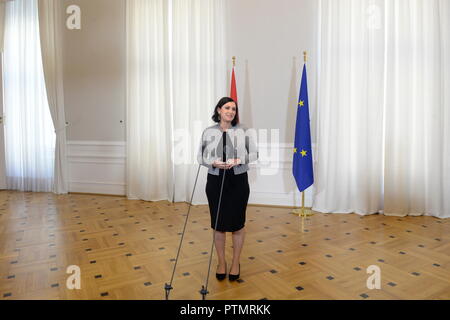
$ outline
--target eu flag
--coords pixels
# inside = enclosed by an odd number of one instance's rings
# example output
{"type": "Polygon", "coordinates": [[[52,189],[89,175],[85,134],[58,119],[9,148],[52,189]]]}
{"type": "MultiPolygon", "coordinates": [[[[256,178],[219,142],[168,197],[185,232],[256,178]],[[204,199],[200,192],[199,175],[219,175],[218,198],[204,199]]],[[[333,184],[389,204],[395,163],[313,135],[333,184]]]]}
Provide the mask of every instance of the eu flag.
{"type": "Polygon", "coordinates": [[[313,184],[314,180],[313,175],[312,151],[311,146],[310,123],[308,100],[307,82],[306,65],[304,65],[302,75],[299,98],[297,108],[297,114],[294,145],[293,156],[293,174],[300,193],[313,184]]]}

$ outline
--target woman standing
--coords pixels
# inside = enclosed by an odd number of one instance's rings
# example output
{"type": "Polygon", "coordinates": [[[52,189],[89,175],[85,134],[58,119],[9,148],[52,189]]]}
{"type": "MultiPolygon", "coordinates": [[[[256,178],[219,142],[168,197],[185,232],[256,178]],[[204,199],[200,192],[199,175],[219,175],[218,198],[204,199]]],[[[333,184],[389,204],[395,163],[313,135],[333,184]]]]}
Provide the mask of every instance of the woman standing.
{"type": "Polygon", "coordinates": [[[217,124],[206,129],[203,133],[198,158],[199,163],[208,167],[206,190],[209,205],[211,220],[211,226],[214,230],[215,245],[218,257],[218,264],[216,276],[219,281],[226,278],[227,266],[225,256],[225,250],[226,232],[232,232],[233,248],[233,255],[231,267],[229,273],[229,281],[240,279],[240,256],[244,241],[245,233],[245,227],[246,209],[250,192],[247,173],[249,163],[257,160],[258,156],[253,131],[245,129],[239,122],[239,115],[237,103],[229,97],[223,97],[216,105],[212,118],[217,124]]]}

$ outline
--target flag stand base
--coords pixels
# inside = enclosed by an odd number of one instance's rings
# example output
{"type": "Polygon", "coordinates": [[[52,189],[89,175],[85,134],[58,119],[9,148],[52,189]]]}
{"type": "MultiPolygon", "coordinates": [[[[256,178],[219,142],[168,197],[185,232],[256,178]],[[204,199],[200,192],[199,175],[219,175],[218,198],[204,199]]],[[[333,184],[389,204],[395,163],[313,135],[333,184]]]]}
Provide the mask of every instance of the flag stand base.
{"type": "Polygon", "coordinates": [[[296,208],[291,211],[291,214],[298,215],[296,216],[303,217],[315,215],[311,208],[305,208],[305,193],[303,190],[301,193],[301,199],[302,197],[301,203],[302,201],[302,205],[300,208],[296,208]]]}
{"type": "Polygon", "coordinates": [[[302,208],[296,208],[298,209],[293,209],[290,213],[295,215],[298,216],[311,216],[315,214],[311,209],[304,208],[302,213],[302,208]]]}
{"type": "Polygon", "coordinates": [[[301,192],[302,196],[302,207],[300,208],[293,209],[291,212],[291,214],[293,214],[299,217],[300,218],[301,226],[301,232],[304,233],[305,231],[304,227],[305,223],[305,219],[307,216],[311,216],[314,215],[314,212],[310,209],[305,208],[305,195],[304,191],[301,192]]]}

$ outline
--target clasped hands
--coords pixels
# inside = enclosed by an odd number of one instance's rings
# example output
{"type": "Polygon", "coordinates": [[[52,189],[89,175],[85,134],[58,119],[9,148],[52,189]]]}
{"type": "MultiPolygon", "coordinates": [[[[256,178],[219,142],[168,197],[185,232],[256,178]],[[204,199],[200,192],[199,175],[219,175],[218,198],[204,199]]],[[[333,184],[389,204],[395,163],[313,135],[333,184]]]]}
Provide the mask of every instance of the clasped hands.
{"type": "Polygon", "coordinates": [[[217,168],[222,169],[226,169],[224,170],[230,169],[237,165],[239,165],[241,164],[241,160],[239,159],[229,159],[225,162],[223,162],[219,160],[214,161],[212,165],[217,168]]]}

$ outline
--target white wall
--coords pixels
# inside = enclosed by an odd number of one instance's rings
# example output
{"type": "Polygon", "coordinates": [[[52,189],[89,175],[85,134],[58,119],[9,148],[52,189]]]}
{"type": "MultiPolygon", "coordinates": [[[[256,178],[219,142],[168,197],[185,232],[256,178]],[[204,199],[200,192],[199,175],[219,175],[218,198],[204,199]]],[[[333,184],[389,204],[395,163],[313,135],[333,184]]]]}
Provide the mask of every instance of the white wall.
{"type": "MultiPolygon", "coordinates": [[[[256,166],[250,175],[252,191],[250,202],[255,203],[286,205],[299,205],[301,200],[292,175],[292,148],[294,139],[295,123],[301,73],[303,66],[303,50],[308,52],[308,80],[311,122],[314,123],[316,91],[317,18],[318,8],[316,0],[229,0],[227,33],[230,61],[232,56],[236,56],[236,71],[239,105],[242,121],[248,125],[257,129],[278,129],[280,143],[278,147],[272,144],[267,145],[269,155],[271,150],[278,150],[279,159],[266,165],[274,167],[272,174],[269,170],[261,171],[261,166],[256,166]]],[[[311,189],[306,194],[306,204],[311,206],[311,189]]],[[[265,152],[267,148],[260,148],[261,153],[265,152]]],[[[314,141],[314,127],[311,128],[314,141]]]]}
{"type": "Polygon", "coordinates": [[[230,56],[236,56],[237,60],[236,71],[240,110],[243,114],[243,120],[258,128],[279,128],[282,142],[293,142],[296,111],[301,71],[303,64],[303,51],[307,51],[309,56],[308,67],[308,81],[312,116],[314,116],[314,108],[316,72],[317,34],[316,28],[317,0],[228,0],[229,6],[227,36],[230,56]]]}
{"type": "Polygon", "coordinates": [[[63,38],[65,114],[69,125],[67,129],[69,173],[69,191],[76,192],[115,194],[126,194],[126,162],[125,145],[126,135],[125,131],[126,119],[126,80],[125,57],[126,50],[125,25],[125,0],[63,0],[62,14],[67,20],[66,8],[70,5],[78,5],[81,10],[81,30],[69,30],[64,26],[63,38]]]}
{"type": "Polygon", "coordinates": [[[125,122],[119,122],[125,120],[126,77],[125,60],[126,47],[125,42],[125,0],[63,0],[64,17],[70,16],[65,11],[68,6],[74,4],[79,6],[81,10],[81,30],[70,30],[64,27],[64,45],[63,49],[64,65],[64,87],[66,120],[70,124],[67,130],[68,140],[121,141],[125,141],[125,122]]]}
{"type": "MultiPolygon", "coordinates": [[[[273,161],[254,165],[250,174],[252,192],[250,203],[286,205],[300,205],[300,197],[291,174],[292,152],[297,102],[303,57],[303,51],[308,51],[308,78],[311,119],[315,117],[315,106],[317,34],[316,27],[317,5],[315,0],[227,0],[228,5],[227,34],[229,66],[233,55],[237,58],[236,72],[240,110],[242,122],[257,129],[279,129],[280,144],[261,145],[261,153],[276,152],[277,156],[273,161]],[[272,172],[267,171],[267,167],[272,167],[272,172]]],[[[64,76],[65,86],[66,118],[71,124],[68,130],[71,191],[86,192],[124,194],[125,186],[125,127],[118,122],[125,117],[126,72],[125,67],[125,0],[64,0],[65,5],[78,4],[82,11],[82,29],[78,31],[65,30],[64,56],[65,60],[64,76]]],[[[310,204],[310,190],[305,200],[310,204]]]]}

